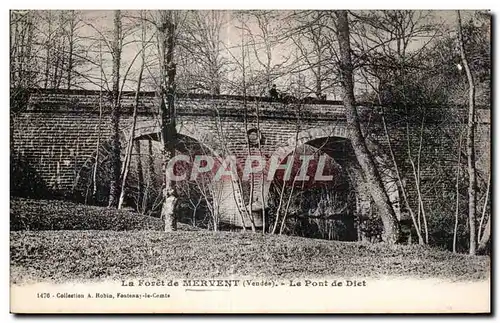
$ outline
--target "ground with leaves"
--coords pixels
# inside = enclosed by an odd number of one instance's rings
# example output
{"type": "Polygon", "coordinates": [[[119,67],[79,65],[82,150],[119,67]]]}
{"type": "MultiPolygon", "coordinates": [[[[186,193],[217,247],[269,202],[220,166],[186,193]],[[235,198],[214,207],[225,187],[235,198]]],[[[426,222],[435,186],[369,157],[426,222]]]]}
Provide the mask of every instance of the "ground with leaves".
{"type": "Polygon", "coordinates": [[[295,237],[234,232],[212,232],[181,225],[179,232],[167,233],[161,232],[161,221],[155,218],[142,217],[131,212],[115,211],[105,208],[83,206],[66,202],[38,201],[16,199],[11,202],[11,231],[10,235],[11,267],[11,281],[18,284],[33,281],[53,282],[134,278],[155,278],[260,277],[272,278],[361,277],[401,276],[445,278],[451,280],[470,280],[485,279],[489,277],[490,259],[486,256],[459,255],[415,245],[391,245],[328,241],[295,237]]]}

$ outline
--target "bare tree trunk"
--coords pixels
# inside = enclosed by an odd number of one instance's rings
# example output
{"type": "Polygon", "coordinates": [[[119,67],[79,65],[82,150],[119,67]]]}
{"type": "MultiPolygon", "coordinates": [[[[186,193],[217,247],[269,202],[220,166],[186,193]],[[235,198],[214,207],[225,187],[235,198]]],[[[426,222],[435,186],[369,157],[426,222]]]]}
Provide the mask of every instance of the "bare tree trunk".
{"type": "Polygon", "coordinates": [[[112,96],[113,100],[112,105],[112,113],[111,117],[112,129],[111,162],[112,169],[111,174],[110,188],[108,204],[109,207],[117,207],[119,192],[120,166],[120,150],[121,150],[119,138],[120,106],[119,91],[121,51],[121,37],[122,33],[121,18],[121,13],[119,10],[115,10],[114,17],[114,36],[112,44],[112,54],[113,58],[112,75],[112,96]]]}
{"type": "MultiPolygon", "coordinates": [[[[45,69],[44,73],[45,75],[44,84],[44,88],[47,89],[48,87],[49,78],[50,72],[50,61],[51,53],[50,49],[51,45],[50,42],[50,38],[48,38],[45,45],[46,58],[45,59],[45,69]]],[[[52,22],[51,24],[52,19],[50,16],[50,11],[49,13],[47,31],[48,35],[52,35],[52,22]]]]}
{"type": "Polygon", "coordinates": [[[175,28],[171,11],[161,11],[158,29],[158,40],[160,59],[160,86],[158,96],[160,100],[161,137],[163,152],[163,161],[165,185],[163,194],[164,200],[162,207],[161,216],[165,223],[164,231],[177,231],[177,220],[175,212],[177,201],[177,196],[174,183],[170,180],[167,168],[168,162],[175,154],[175,143],[176,133],[174,97],[175,95],[175,79],[176,67],[173,61],[175,28]]]}
{"type": "Polygon", "coordinates": [[[461,59],[466,72],[469,89],[469,106],[468,113],[467,136],[467,152],[468,164],[469,182],[468,191],[469,199],[468,203],[469,225],[470,235],[469,254],[473,256],[476,252],[476,184],[475,152],[474,147],[475,141],[474,137],[475,127],[475,87],[473,78],[465,52],[464,44],[461,21],[460,11],[457,11],[458,34],[461,59]]]}
{"type": "MultiPolygon", "coordinates": [[[[242,52],[242,82],[244,90],[243,101],[244,108],[245,112],[244,117],[245,133],[248,134],[248,110],[246,92],[246,79],[245,58],[245,54],[243,49],[242,52]]],[[[256,231],[255,223],[253,216],[253,208],[254,186],[255,186],[254,181],[254,175],[252,172],[250,179],[249,207],[249,211],[248,213],[251,224],[252,233],[256,231]]],[[[250,141],[248,135],[246,135],[246,140],[248,156],[250,156],[251,152],[250,141]]],[[[257,130],[260,136],[260,129],[258,125],[257,130]]],[[[257,119],[258,117],[258,105],[256,105],[257,112],[257,119]]],[[[242,222],[242,223],[244,227],[244,223],[242,222]]],[[[243,37],[242,40],[243,43],[243,37]]]]}
{"type": "MultiPolygon", "coordinates": [[[[425,243],[428,244],[428,231],[426,215],[424,207],[423,201],[420,184],[420,176],[419,172],[421,152],[423,133],[424,119],[422,119],[419,142],[419,146],[417,160],[418,166],[415,166],[415,162],[414,162],[411,149],[409,125],[407,121],[406,125],[407,145],[407,152],[410,163],[412,167],[415,183],[417,194],[418,216],[419,214],[418,226],[418,230],[421,231],[420,215],[421,213],[424,225],[425,243]]],[[[386,135],[387,133],[387,127],[386,129],[386,135]]]]}
{"type": "MultiPolygon", "coordinates": [[[[281,187],[280,194],[276,211],[275,219],[272,231],[271,230],[272,235],[276,233],[279,220],[282,211],[284,199],[284,195],[286,184],[286,179],[284,174],[283,178],[283,182],[281,187]]],[[[293,151],[291,157],[292,161],[291,162],[291,168],[293,169],[294,164],[295,160],[297,147],[298,143],[298,137],[300,130],[300,125],[298,121],[296,125],[296,130],[293,151]]],[[[285,210],[284,216],[282,220],[282,223],[286,222],[286,212],[285,210]]],[[[281,225],[283,228],[284,224],[281,225]]],[[[290,156],[287,157],[290,158],[290,156]]],[[[293,188],[293,183],[292,186],[293,188]]]]}
{"type": "Polygon", "coordinates": [[[142,212],[138,210],[141,206],[143,198],[143,193],[144,186],[143,188],[144,182],[143,169],[141,155],[141,146],[140,141],[135,141],[134,143],[135,153],[137,161],[137,184],[138,188],[137,195],[137,203],[136,207],[140,214],[142,212]]]}
{"type": "MultiPolygon", "coordinates": [[[[424,240],[422,236],[421,231],[420,224],[416,218],[412,207],[410,205],[408,199],[407,191],[403,184],[403,182],[392,146],[384,116],[382,116],[382,120],[385,132],[392,161],[393,162],[396,174],[399,184],[405,205],[409,212],[416,230],[417,235],[420,246],[424,244],[424,240]]],[[[411,238],[411,233],[410,236],[411,238]]]]}
{"type": "Polygon", "coordinates": [[[367,148],[366,143],[361,131],[359,119],[355,104],[353,75],[353,67],[351,57],[350,39],[348,18],[347,11],[334,11],[337,18],[337,34],[339,43],[340,57],[340,68],[342,75],[343,100],[345,108],[346,119],[350,138],[357,159],[363,171],[364,177],[381,217],[384,227],[383,240],[389,243],[397,243],[400,236],[400,229],[398,220],[390,202],[388,195],[384,188],[381,178],[372,156],[367,148]]]}
{"type": "MultiPolygon", "coordinates": [[[[260,184],[260,196],[261,204],[262,224],[262,233],[265,234],[266,230],[266,203],[264,193],[264,172],[261,172],[260,177],[261,177],[260,184]]],[[[258,140],[257,143],[259,154],[261,157],[263,156],[262,145],[260,138],[260,115],[259,106],[257,103],[256,108],[256,119],[257,127],[259,134],[258,140]]]]}
{"type": "MultiPolygon", "coordinates": [[[[297,178],[297,176],[294,176],[291,187],[289,195],[285,206],[283,218],[281,223],[280,230],[279,234],[281,235],[284,231],[288,214],[289,214],[290,205],[292,200],[295,186],[297,178]]],[[[301,128],[300,112],[299,114],[300,107],[299,107],[296,112],[297,122],[297,128],[295,140],[295,145],[292,162],[292,170],[293,168],[293,164],[295,161],[295,152],[297,149],[298,136],[299,132],[302,127],[301,128]]],[[[306,155],[305,154],[305,144],[303,147],[302,156],[306,155]]],[[[303,170],[299,169],[299,173],[303,170]]],[[[302,191],[304,189],[303,185],[302,187],[302,191]]],[[[302,183],[304,186],[304,181],[302,183]]],[[[321,149],[322,147],[318,148],[321,149]]]]}
{"type": "MultiPolygon", "coordinates": [[[[127,146],[127,150],[125,156],[125,160],[120,177],[122,182],[121,185],[120,195],[118,205],[118,209],[121,209],[123,204],[126,193],[126,184],[130,167],[131,160],[132,156],[132,151],[134,144],[135,130],[137,122],[137,118],[139,101],[140,92],[141,88],[144,69],[146,62],[145,52],[146,46],[146,32],[144,24],[143,24],[141,29],[142,33],[141,37],[142,43],[142,47],[140,51],[141,55],[141,64],[139,72],[137,79],[137,86],[134,100],[134,104],[132,120],[132,124],[129,138],[127,146]]],[[[125,74],[124,79],[127,78],[125,74]]],[[[141,14],[142,17],[142,11],[141,14]]]]}
{"type": "Polygon", "coordinates": [[[488,243],[490,239],[491,231],[491,222],[492,212],[490,212],[490,214],[484,230],[482,234],[480,234],[480,230],[482,229],[482,224],[485,216],[489,198],[490,187],[491,181],[491,173],[489,176],[487,189],[485,197],[485,200],[483,208],[481,220],[479,228],[478,237],[479,242],[478,249],[478,253],[482,253],[486,250],[488,243]]]}
{"type": "Polygon", "coordinates": [[[421,184],[420,169],[420,162],[422,154],[423,131],[424,127],[425,115],[422,119],[421,127],[420,132],[419,146],[417,158],[417,166],[416,175],[417,179],[415,180],[419,183],[418,196],[419,196],[420,208],[422,213],[424,224],[425,236],[427,245],[429,242],[429,233],[426,214],[424,209],[424,205],[422,196],[420,182],[421,184]]]}
{"type": "Polygon", "coordinates": [[[18,47],[20,42],[18,38],[19,38],[18,31],[18,21],[17,23],[18,18],[15,11],[11,11],[10,18],[10,26],[9,30],[10,40],[10,84],[12,88],[18,85],[16,76],[19,70],[18,65],[19,58],[18,57],[18,47]]]}
{"type": "Polygon", "coordinates": [[[153,186],[155,181],[156,175],[154,161],[153,156],[153,152],[152,141],[148,139],[147,146],[147,166],[146,164],[147,172],[147,182],[142,182],[146,184],[143,190],[142,201],[141,206],[142,204],[142,213],[146,213],[148,211],[148,207],[153,186]]]}
{"type": "Polygon", "coordinates": [[[458,157],[457,164],[456,183],[456,197],[455,216],[455,220],[453,238],[453,252],[456,253],[456,246],[458,230],[459,214],[459,203],[460,205],[459,192],[460,173],[461,167],[461,161],[462,139],[462,132],[460,132],[459,140],[458,157]]]}
{"type": "MultiPolygon", "coordinates": [[[[255,185],[254,181],[255,177],[253,173],[251,173],[250,176],[250,183],[249,200],[249,212],[246,208],[246,205],[244,205],[245,208],[248,212],[245,212],[248,214],[251,225],[251,229],[254,233],[256,232],[256,228],[254,219],[253,215],[253,209],[254,191],[255,185]]],[[[244,117],[245,133],[248,134],[248,111],[247,107],[246,96],[245,95],[243,104],[244,104],[245,113],[244,117]]],[[[247,150],[248,156],[251,156],[251,149],[250,140],[247,134],[246,139],[247,150]]]]}
{"type": "Polygon", "coordinates": [[[491,233],[491,214],[490,214],[484,230],[480,241],[479,243],[478,250],[477,248],[478,253],[484,253],[484,252],[487,248],[491,233]]]}
{"type": "Polygon", "coordinates": [[[71,18],[69,26],[69,34],[68,38],[69,42],[68,58],[67,75],[67,89],[71,89],[71,85],[74,61],[73,60],[74,43],[75,21],[75,10],[70,10],[71,18]]]}
{"type": "Polygon", "coordinates": [[[121,186],[121,190],[118,205],[118,209],[121,209],[123,204],[126,192],[126,183],[130,167],[131,160],[132,150],[134,143],[135,131],[137,120],[137,113],[139,101],[139,95],[142,81],[142,77],[144,69],[145,60],[143,54],[143,58],[140,69],[137,82],[137,86],[134,103],[133,117],[131,118],[133,119],[128,143],[127,148],[123,170],[121,176],[122,182],[121,186]]]}
{"type": "Polygon", "coordinates": [[[98,128],[96,150],[96,154],[94,166],[92,182],[93,182],[93,189],[92,196],[96,201],[97,195],[97,179],[99,159],[100,142],[101,138],[102,108],[102,103],[103,77],[103,67],[102,50],[101,43],[99,43],[99,63],[101,67],[100,70],[100,79],[99,102],[99,111],[98,128]]]}
{"type": "MultiPolygon", "coordinates": [[[[97,179],[98,171],[100,148],[101,133],[102,113],[102,106],[101,102],[100,102],[99,107],[99,115],[98,124],[96,150],[96,154],[93,172],[92,178],[93,186],[92,197],[93,195],[94,201],[97,197],[97,179]]],[[[100,94],[100,101],[103,100],[102,99],[100,94]]]]}
{"type": "Polygon", "coordinates": [[[477,235],[477,236],[478,244],[481,239],[481,233],[488,204],[489,199],[489,195],[491,179],[491,172],[488,177],[488,182],[486,192],[485,194],[483,208],[481,218],[479,224],[477,235]]]}

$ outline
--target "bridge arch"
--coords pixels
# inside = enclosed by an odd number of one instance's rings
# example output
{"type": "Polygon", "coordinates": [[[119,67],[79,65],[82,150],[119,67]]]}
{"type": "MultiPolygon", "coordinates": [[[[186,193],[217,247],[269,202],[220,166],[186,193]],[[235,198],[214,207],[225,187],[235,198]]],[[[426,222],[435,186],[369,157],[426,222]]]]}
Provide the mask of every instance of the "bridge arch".
{"type": "MultiPolygon", "coordinates": [[[[232,225],[248,227],[250,222],[249,215],[246,209],[244,200],[243,193],[237,179],[233,179],[233,181],[221,181],[221,183],[213,183],[214,187],[214,191],[218,198],[217,205],[220,210],[225,213],[220,214],[222,220],[232,225]]],[[[214,133],[204,127],[200,127],[200,123],[189,121],[181,121],[176,124],[176,129],[178,136],[176,144],[176,150],[183,139],[187,139],[192,142],[195,141],[199,146],[208,149],[203,154],[209,154],[222,163],[225,157],[221,155],[220,144],[214,133]]],[[[145,120],[137,123],[134,133],[134,140],[146,139],[159,140],[159,135],[161,128],[159,120],[145,120]]],[[[127,146],[130,136],[130,126],[123,131],[121,136],[127,146]]]]}
{"type": "MultiPolygon", "coordinates": [[[[183,136],[191,138],[208,148],[214,156],[219,156],[218,152],[217,141],[213,133],[199,126],[199,123],[188,121],[181,121],[176,124],[176,129],[177,133],[183,136]]],[[[134,133],[134,141],[143,138],[148,138],[156,140],[159,140],[159,134],[161,130],[161,126],[159,120],[156,119],[152,120],[142,120],[137,122],[134,133]]],[[[131,126],[127,126],[121,133],[121,140],[126,144],[130,136],[131,126]]]]}
{"type": "MultiPolygon", "coordinates": [[[[272,154],[271,158],[277,158],[281,162],[298,147],[317,140],[332,138],[340,138],[345,140],[350,143],[346,124],[335,124],[320,127],[305,129],[287,140],[285,144],[277,148],[272,154]]],[[[392,168],[385,166],[391,163],[389,158],[376,143],[371,140],[367,139],[367,144],[374,156],[375,162],[380,166],[384,166],[380,172],[384,186],[389,196],[389,199],[399,220],[401,217],[399,191],[398,185],[395,180],[396,176],[392,168]]],[[[362,171],[353,153],[348,157],[348,161],[341,167],[344,167],[356,191],[360,198],[361,208],[366,209],[372,199],[363,178],[362,171]]],[[[270,186],[272,182],[264,181],[264,200],[268,202],[270,186]]]]}

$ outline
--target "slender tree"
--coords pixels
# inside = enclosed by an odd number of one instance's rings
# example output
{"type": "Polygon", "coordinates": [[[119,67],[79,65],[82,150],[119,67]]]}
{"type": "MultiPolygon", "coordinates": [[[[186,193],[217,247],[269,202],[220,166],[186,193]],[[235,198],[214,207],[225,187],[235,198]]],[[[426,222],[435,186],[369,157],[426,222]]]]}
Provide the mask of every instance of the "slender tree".
{"type": "Polygon", "coordinates": [[[347,11],[342,10],[334,12],[337,19],[337,35],[339,44],[341,80],[342,95],[345,108],[346,120],[350,138],[356,157],[363,171],[365,181],[369,187],[372,197],[380,214],[384,227],[383,240],[389,243],[395,243],[399,240],[400,234],[400,230],[399,223],[391,204],[387,193],[384,188],[381,178],[371,154],[367,147],[361,130],[359,118],[355,104],[354,91],[353,68],[351,53],[348,16],[347,11]]]}
{"type": "MultiPolygon", "coordinates": [[[[35,72],[36,55],[34,50],[35,46],[35,29],[36,17],[34,11],[16,11],[12,10],[10,17],[11,18],[10,25],[10,84],[11,88],[18,90],[31,87],[36,84],[37,76],[35,72]]],[[[15,97],[17,91],[12,94],[15,97]]]]}
{"type": "MultiPolygon", "coordinates": [[[[491,213],[487,221],[483,232],[480,239],[477,251],[479,252],[477,253],[484,253],[487,249],[491,234],[491,213]]],[[[483,211],[483,215],[486,211],[486,208],[489,195],[489,190],[488,190],[486,195],[485,198],[486,200],[485,205],[483,211]]],[[[488,183],[488,188],[489,188],[489,184],[488,183]]]]}
{"type": "Polygon", "coordinates": [[[314,94],[318,99],[322,99],[328,91],[332,92],[334,85],[337,81],[337,73],[335,73],[335,65],[331,59],[334,49],[331,43],[335,41],[333,33],[329,25],[329,12],[320,10],[297,11],[290,15],[289,24],[291,24],[286,34],[293,42],[298,51],[298,56],[290,69],[290,73],[305,74],[307,77],[303,85],[307,95],[314,94]]]}
{"type": "Polygon", "coordinates": [[[469,231],[469,255],[475,255],[477,246],[476,235],[476,181],[475,152],[474,145],[475,141],[474,137],[475,131],[475,88],[474,79],[470,69],[468,60],[466,56],[464,45],[464,41],[460,11],[457,12],[458,44],[459,42],[461,60],[465,70],[467,78],[469,90],[468,105],[467,140],[466,148],[469,180],[468,189],[468,205],[469,231]]]}
{"type": "Polygon", "coordinates": [[[143,74],[144,68],[145,58],[143,53],[143,58],[139,72],[137,83],[137,87],[135,95],[132,122],[125,158],[124,166],[121,173],[121,189],[119,201],[118,205],[118,209],[121,209],[125,198],[126,192],[126,188],[127,180],[130,168],[131,161],[132,155],[132,149],[134,145],[135,128],[136,128],[140,92],[143,74]]]}
{"type": "MultiPolygon", "coordinates": [[[[130,166],[132,157],[132,151],[134,144],[135,130],[137,122],[138,108],[139,104],[140,92],[143,78],[144,68],[146,61],[146,29],[145,22],[142,18],[141,33],[141,40],[142,46],[140,50],[141,60],[141,64],[139,69],[139,73],[137,77],[137,86],[134,100],[134,104],[132,120],[132,124],[128,140],[124,164],[121,173],[121,188],[119,200],[118,205],[118,209],[121,209],[126,195],[126,187],[128,175],[130,170],[130,166]]],[[[143,16],[143,12],[141,12],[141,19],[143,16]]]]}
{"type": "Polygon", "coordinates": [[[241,13],[240,18],[245,33],[248,37],[248,41],[245,45],[252,55],[248,58],[247,79],[246,83],[248,88],[247,93],[262,96],[267,95],[269,90],[274,82],[287,74],[286,68],[290,59],[290,55],[281,55],[280,59],[277,59],[278,48],[284,41],[280,38],[283,26],[280,22],[280,17],[278,13],[272,11],[254,10],[241,13]]]}
{"type": "Polygon", "coordinates": [[[120,108],[120,71],[121,61],[122,39],[122,31],[121,14],[120,10],[115,10],[114,15],[114,29],[112,45],[112,56],[113,60],[112,69],[112,110],[111,114],[112,132],[111,159],[111,176],[109,197],[108,204],[109,207],[117,207],[120,189],[119,187],[120,171],[120,152],[121,150],[119,136],[120,108]]]}
{"type": "Polygon", "coordinates": [[[68,61],[66,70],[67,76],[67,89],[70,89],[72,85],[72,77],[74,66],[74,56],[75,38],[75,34],[76,24],[77,24],[75,11],[71,10],[69,15],[68,28],[67,36],[68,40],[68,61]]]}
{"type": "MultiPolygon", "coordinates": [[[[102,130],[103,102],[102,91],[103,93],[103,82],[104,78],[102,69],[100,69],[100,77],[99,100],[99,115],[97,129],[97,136],[95,161],[94,163],[92,180],[93,186],[92,197],[97,200],[97,196],[98,190],[97,181],[99,161],[99,157],[101,145],[100,141],[101,141],[102,130]]],[[[99,45],[99,64],[103,67],[102,47],[100,42],[99,45]]]]}
{"type": "Polygon", "coordinates": [[[161,216],[165,223],[164,231],[173,231],[177,230],[177,218],[175,212],[177,201],[177,195],[175,186],[173,181],[171,181],[167,167],[169,160],[174,157],[175,153],[176,123],[175,102],[175,85],[176,65],[174,62],[174,56],[175,34],[176,28],[173,17],[172,11],[160,11],[159,16],[159,21],[157,25],[160,68],[159,66],[160,80],[157,90],[157,96],[159,100],[159,110],[161,126],[161,138],[163,153],[164,175],[164,190],[163,194],[164,200],[162,207],[161,216]]]}
{"type": "Polygon", "coordinates": [[[458,231],[460,202],[460,178],[461,168],[462,162],[461,164],[462,146],[462,132],[460,132],[458,146],[458,152],[456,176],[455,191],[456,196],[455,205],[455,219],[453,235],[452,251],[455,253],[457,252],[457,239],[458,231]]]}
{"type": "Polygon", "coordinates": [[[490,173],[488,180],[487,188],[485,196],[485,199],[483,207],[482,215],[479,227],[478,234],[478,238],[479,242],[478,247],[478,253],[483,253],[487,248],[491,233],[491,213],[489,216],[483,232],[484,233],[480,234],[480,230],[482,229],[482,224],[487,210],[489,198],[490,189],[491,181],[491,175],[490,173]]]}
{"type": "Polygon", "coordinates": [[[211,11],[196,11],[188,13],[184,24],[182,41],[177,45],[177,52],[183,54],[184,62],[183,66],[178,65],[180,77],[176,80],[176,84],[185,83],[182,87],[186,90],[191,91],[201,91],[215,95],[220,95],[227,68],[227,60],[221,51],[223,50],[221,36],[222,29],[225,23],[225,11],[209,10],[211,11]]]}

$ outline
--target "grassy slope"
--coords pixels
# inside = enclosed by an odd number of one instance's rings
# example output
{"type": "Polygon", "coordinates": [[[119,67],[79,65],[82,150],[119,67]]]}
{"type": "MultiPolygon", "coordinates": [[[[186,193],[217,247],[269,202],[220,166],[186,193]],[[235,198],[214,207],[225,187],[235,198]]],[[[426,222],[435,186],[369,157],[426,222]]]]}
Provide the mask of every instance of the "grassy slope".
{"type": "MultiPolygon", "coordinates": [[[[239,276],[290,278],[295,277],[355,277],[401,276],[436,277],[457,280],[482,279],[489,276],[490,257],[480,256],[472,257],[434,250],[415,245],[407,246],[390,246],[382,244],[373,244],[338,242],[283,236],[228,232],[188,231],[189,226],[183,226],[180,231],[173,233],[147,230],[137,231],[70,230],[52,231],[14,231],[10,233],[11,251],[11,278],[14,283],[21,283],[28,280],[47,281],[118,279],[128,277],[157,278],[177,278],[188,277],[197,278],[239,276]]],[[[11,206],[11,220],[19,216],[24,205],[41,204],[38,212],[36,208],[30,212],[37,213],[51,203],[42,202],[22,201],[11,206]]],[[[132,226],[120,215],[115,215],[120,221],[122,228],[129,227],[140,230],[137,226],[132,226]]],[[[72,210],[73,217],[80,217],[79,213],[72,210]]],[[[29,216],[24,214],[24,222],[28,222],[29,216]]],[[[106,217],[112,216],[106,208],[106,217]]],[[[96,212],[100,208],[90,208],[96,212]]],[[[69,208],[75,205],[65,204],[69,208]]],[[[99,217],[98,213],[91,216],[99,217]]]]}
{"type": "Polygon", "coordinates": [[[86,205],[63,201],[55,200],[34,200],[22,198],[12,198],[10,208],[10,231],[29,230],[109,230],[119,231],[142,230],[150,230],[163,231],[163,224],[161,220],[153,217],[143,216],[133,212],[86,205]]]}

